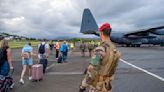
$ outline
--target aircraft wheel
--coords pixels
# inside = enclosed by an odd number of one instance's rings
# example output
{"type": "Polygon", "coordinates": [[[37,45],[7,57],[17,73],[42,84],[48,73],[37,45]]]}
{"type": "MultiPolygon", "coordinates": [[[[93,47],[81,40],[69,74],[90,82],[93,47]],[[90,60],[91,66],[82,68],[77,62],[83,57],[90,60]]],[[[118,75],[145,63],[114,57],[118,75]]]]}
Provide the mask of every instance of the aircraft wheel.
{"type": "Polygon", "coordinates": [[[127,47],[130,47],[130,44],[126,44],[127,47]]]}
{"type": "Polygon", "coordinates": [[[164,46],[164,44],[159,45],[162,46],[164,46]]]}
{"type": "Polygon", "coordinates": [[[140,47],[142,45],[138,44],[137,43],[136,47],[140,47]]]}
{"type": "Polygon", "coordinates": [[[131,47],[136,47],[136,45],[134,44],[132,44],[131,47]]]}
{"type": "Polygon", "coordinates": [[[124,47],[124,45],[121,45],[121,47],[124,47]]]}

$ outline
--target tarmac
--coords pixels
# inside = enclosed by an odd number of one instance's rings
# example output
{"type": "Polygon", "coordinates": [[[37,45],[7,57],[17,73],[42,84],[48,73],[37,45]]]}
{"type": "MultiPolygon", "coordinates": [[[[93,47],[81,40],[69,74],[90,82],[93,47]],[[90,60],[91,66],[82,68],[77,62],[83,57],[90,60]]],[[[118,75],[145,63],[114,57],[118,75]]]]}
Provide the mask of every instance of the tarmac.
{"type": "MultiPolygon", "coordinates": [[[[113,92],[164,92],[164,47],[151,47],[146,46],[138,48],[126,47],[118,47],[122,55],[121,59],[117,68],[115,79],[112,83],[113,87],[113,92]]],[[[67,63],[58,64],[55,59],[55,55],[54,50],[51,54],[48,60],[49,60],[48,68],[43,80],[38,82],[32,82],[28,80],[28,75],[26,75],[25,84],[23,85],[19,84],[19,80],[21,72],[21,60],[20,55],[21,49],[13,49],[12,52],[13,63],[15,68],[15,72],[14,72],[13,76],[15,83],[14,89],[13,89],[9,92],[78,92],[79,89],[79,85],[83,77],[83,73],[87,66],[89,62],[90,59],[87,52],[86,57],[82,57],[80,52],[78,51],[70,52],[67,61],[67,63]]],[[[35,63],[37,63],[38,59],[34,58],[35,63]]],[[[37,52],[36,48],[34,52],[37,52]]]]}

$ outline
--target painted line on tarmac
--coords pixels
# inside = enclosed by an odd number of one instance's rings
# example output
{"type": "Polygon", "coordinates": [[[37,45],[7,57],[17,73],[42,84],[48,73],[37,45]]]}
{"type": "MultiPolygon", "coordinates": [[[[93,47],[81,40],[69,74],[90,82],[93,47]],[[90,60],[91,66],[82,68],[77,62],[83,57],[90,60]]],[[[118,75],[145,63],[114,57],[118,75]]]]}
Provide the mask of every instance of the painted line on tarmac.
{"type": "Polygon", "coordinates": [[[46,74],[50,75],[80,75],[84,73],[82,72],[50,72],[46,74]]]}
{"type": "Polygon", "coordinates": [[[48,70],[56,65],[54,63],[50,65],[45,69],[48,70]]]}
{"type": "Polygon", "coordinates": [[[164,82],[164,78],[161,77],[157,75],[146,70],[136,66],[122,59],[119,60],[121,61],[128,65],[132,66],[132,67],[137,69],[152,76],[164,82]]]}

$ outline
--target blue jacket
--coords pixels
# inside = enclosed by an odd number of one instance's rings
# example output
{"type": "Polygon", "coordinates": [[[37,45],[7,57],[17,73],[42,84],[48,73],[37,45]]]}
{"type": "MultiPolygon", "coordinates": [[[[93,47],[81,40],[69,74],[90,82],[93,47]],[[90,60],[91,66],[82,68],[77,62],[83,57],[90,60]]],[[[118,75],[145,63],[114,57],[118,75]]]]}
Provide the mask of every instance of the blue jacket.
{"type": "Polygon", "coordinates": [[[33,48],[29,45],[27,44],[23,47],[22,52],[32,52],[33,48]]]}
{"type": "Polygon", "coordinates": [[[62,44],[60,47],[60,51],[63,52],[68,52],[68,46],[66,44],[62,44]]]}

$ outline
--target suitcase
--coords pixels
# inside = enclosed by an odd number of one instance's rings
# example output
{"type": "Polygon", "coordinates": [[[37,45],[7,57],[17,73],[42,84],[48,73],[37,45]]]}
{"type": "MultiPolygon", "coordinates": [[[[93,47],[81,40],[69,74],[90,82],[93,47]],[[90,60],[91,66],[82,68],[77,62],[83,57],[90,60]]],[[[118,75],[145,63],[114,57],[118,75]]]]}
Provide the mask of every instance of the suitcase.
{"type": "Polygon", "coordinates": [[[57,60],[57,63],[62,63],[62,56],[59,56],[57,60]]]}
{"type": "Polygon", "coordinates": [[[48,60],[46,59],[40,59],[39,65],[40,64],[44,65],[43,66],[43,74],[45,74],[48,62],[48,60]]]}
{"type": "Polygon", "coordinates": [[[43,79],[43,65],[41,64],[36,64],[32,66],[32,80],[35,81],[39,81],[43,79]]]}
{"type": "Polygon", "coordinates": [[[7,92],[11,89],[13,88],[14,84],[13,80],[12,75],[14,71],[13,69],[11,73],[12,74],[10,74],[7,76],[0,75],[0,92],[7,92]]]}

